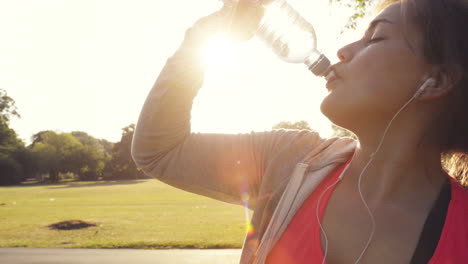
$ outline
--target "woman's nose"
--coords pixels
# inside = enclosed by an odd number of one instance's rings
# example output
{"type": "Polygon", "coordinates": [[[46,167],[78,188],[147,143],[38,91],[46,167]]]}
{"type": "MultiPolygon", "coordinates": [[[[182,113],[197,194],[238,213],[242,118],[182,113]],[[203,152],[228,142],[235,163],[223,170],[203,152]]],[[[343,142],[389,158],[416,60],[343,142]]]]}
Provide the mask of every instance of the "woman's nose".
{"type": "Polygon", "coordinates": [[[337,51],[337,55],[338,59],[342,62],[346,62],[350,60],[351,56],[351,52],[350,45],[352,44],[349,44],[344,46],[337,51]]]}

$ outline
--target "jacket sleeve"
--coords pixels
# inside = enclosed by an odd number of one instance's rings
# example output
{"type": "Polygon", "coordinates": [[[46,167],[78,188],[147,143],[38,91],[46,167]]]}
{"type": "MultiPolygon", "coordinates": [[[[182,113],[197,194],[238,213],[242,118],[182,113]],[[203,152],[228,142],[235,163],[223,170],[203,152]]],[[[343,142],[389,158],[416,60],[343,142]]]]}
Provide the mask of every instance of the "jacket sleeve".
{"type": "Polygon", "coordinates": [[[136,165],[148,175],[181,189],[231,203],[240,204],[246,199],[254,200],[258,195],[263,175],[276,154],[284,150],[286,146],[291,149],[291,138],[308,138],[307,143],[318,138],[317,133],[280,130],[275,130],[270,132],[238,134],[215,134],[191,133],[190,126],[190,114],[193,100],[203,81],[203,68],[200,64],[192,45],[183,45],[167,62],[146,99],[140,114],[134,133],[131,152],[136,165]]]}

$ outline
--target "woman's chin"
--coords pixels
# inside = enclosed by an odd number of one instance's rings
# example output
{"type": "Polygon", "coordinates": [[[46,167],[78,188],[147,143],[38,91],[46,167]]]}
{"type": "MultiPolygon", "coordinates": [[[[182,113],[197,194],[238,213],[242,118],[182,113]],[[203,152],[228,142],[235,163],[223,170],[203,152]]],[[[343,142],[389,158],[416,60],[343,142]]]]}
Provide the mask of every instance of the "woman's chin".
{"type": "Polygon", "coordinates": [[[328,95],[329,96],[325,97],[320,106],[320,109],[323,115],[327,117],[331,122],[339,126],[344,127],[346,126],[347,120],[351,120],[354,118],[351,116],[349,111],[345,111],[344,106],[343,108],[344,105],[337,102],[332,96],[328,95]]]}
{"type": "Polygon", "coordinates": [[[320,107],[320,109],[323,115],[325,116],[333,122],[333,118],[336,114],[336,113],[339,108],[339,107],[334,101],[331,95],[332,94],[328,94],[322,101],[320,107]]]}

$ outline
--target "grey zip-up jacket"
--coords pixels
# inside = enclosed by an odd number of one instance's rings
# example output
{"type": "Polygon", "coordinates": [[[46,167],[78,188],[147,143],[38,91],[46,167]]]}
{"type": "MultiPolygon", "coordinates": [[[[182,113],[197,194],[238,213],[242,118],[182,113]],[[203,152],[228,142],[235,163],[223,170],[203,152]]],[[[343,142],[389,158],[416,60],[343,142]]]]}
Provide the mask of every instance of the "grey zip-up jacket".
{"type": "Polygon", "coordinates": [[[145,102],[135,129],[132,145],[132,156],[135,162],[146,174],[178,188],[226,202],[243,205],[245,198],[249,200],[248,204],[254,211],[251,221],[255,232],[245,237],[240,263],[264,263],[267,256],[303,202],[320,182],[326,176],[339,164],[349,159],[356,146],[356,142],[348,138],[322,139],[318,133],[306,130],[276,130],[265,132],[241,134],[212,134],[190,133],[190,117],[192,102],[203,82],[203,69],[197,62],[193,45],[184,44],[167,62],[145,102]]]}

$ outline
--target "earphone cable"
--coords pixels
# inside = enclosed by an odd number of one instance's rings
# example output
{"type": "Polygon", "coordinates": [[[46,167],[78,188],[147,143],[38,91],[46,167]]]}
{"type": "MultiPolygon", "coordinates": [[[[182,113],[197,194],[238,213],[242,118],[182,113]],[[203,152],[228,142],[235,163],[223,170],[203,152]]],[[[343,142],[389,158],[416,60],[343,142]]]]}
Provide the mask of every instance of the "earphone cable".
{"type": "Polygon", "coordinates": [[[376,155],[380,149],[384,141],[386,135],[393,122],[400,113],[418,96],[415,95],[410,98],[396,113],[388,124],[385,130],[378,146],[375,152],[371,154],[371,158],[361,172],[360,177],[359,175],[358,187],[361,199],[366,207],[371,218],[372,226],[372,231],[368,241],[364,249],[359,257],[356,261],[355,264],[359,263],[359,262],[363,256],[368,247],[369,246],[374,234],[375,230],[375,222],[374,217],[367,203],[366,203],[361,191],[361,179],[365,171],[374,159],[376,155]]]}
{"type": "MultiPolygon", "coordinates": [[[[320,222],[320,220],[318,214],[318,209],[319,205],[324,193],[325,193],[333,186],[337,184],[340,180],[339,178],[335,183],[327,187],[321,194],[318,200],[316,208],[316,215],[317,221],[319,224],[321,231],[322,232],[323,232],[325,240],[325,248],[324,257],[322,263],[323,264],[326,258],[328,246],[328,239],[326,235],[326,233],[323,227],[320,222]]],[[[342,174],[345,172],[344,170],[342,174]]]]}
{"type": "MultiPolygon", "coordinates": [[[[371,234],[368,240],[364,249],[358,258],[355,262],[355,264],[359,263],[364,254],[369,246],[375,232],[375,219],[362,194],[361,187],[361,179],[364,173],[372,162],[380,149],[388,132],[388,131],[396,117],[416,98],[417,98],[417,94],[413,95],[397,112],[392,118],[385,129],[381,139],[378,146],[375,151],[371,155],[370,159],[364,167],[360,174],[358,182],[358,190],[360,194],[360,197],[365,206],[366,207],[371,218],[372,225],[372,229],[371,234]]],[[[323,195],[327,190],[338,183],[341,179],[349,165],[348,165],[339,178],[335,183],[326,188],[326,190],[322,192],[317,203],[316,212],[316,217],[318,222],[320,226],[321,232],[323,232],[325,240],[325,250],[323,259],[322,264],[324,264],[327,255],[328,247],[328,239],[322,225],[321,225],[318,214],[318,208],[323,195]]]]}

